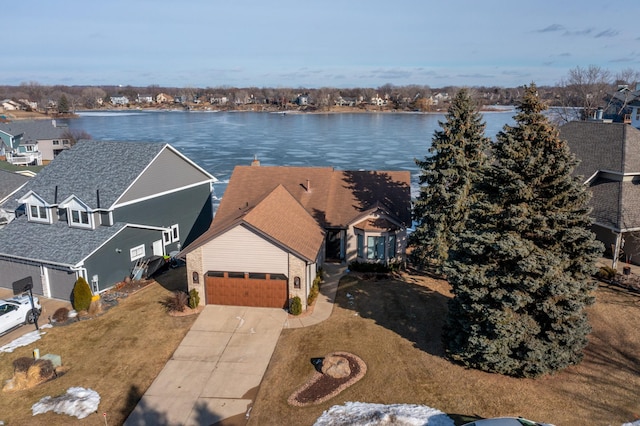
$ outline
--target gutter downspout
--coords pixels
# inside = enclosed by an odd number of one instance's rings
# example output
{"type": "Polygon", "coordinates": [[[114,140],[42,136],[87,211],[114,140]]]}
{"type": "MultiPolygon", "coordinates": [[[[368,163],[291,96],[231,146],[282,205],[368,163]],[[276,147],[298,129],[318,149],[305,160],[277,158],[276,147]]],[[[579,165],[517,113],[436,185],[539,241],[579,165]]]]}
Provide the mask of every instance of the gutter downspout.
{"type": "Polygon", "coordinates": [[[612,267],[615,270],[617,270],[618,259],[620,255],[620,251],[623,247],[624,241],[622,237],[622,232],[618,232],[620,233],[616,233],[616,238],[613,252],[612,267]]]}

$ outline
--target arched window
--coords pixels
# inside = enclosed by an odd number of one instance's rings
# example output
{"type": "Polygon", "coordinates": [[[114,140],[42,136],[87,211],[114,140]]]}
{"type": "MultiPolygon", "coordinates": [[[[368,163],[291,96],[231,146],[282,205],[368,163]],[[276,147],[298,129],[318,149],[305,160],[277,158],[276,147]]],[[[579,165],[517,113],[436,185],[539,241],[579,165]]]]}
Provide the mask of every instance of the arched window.
{"type": "Polygon", "coordinates": [[[192,282],[195,284],[199,283],[199,276],[198,272],[194,271],[192,274],[192,282]]]}
{"type": "Polygon", "coordinates": [[[301,287],[301,282],[300,277],[296,277],[298,276],[294,277],[294,288],[296,289],[300,289],[301,287]]]}

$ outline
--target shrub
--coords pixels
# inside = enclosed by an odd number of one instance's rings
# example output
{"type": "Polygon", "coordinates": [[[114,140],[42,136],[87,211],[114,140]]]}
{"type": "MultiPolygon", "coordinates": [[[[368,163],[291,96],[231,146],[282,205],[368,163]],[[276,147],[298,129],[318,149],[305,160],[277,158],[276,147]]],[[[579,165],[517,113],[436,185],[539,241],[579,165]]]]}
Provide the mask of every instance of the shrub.
{"type": "Polygon", "coordinates": [[[296,296],[291,300],[290,305],[290,313],[293,315],[300,315],[302,312],[302,306],[300,297],[296,296]]]}
{"type": "Polygon", "coordinates": [[[595,276],[600,279],[609,280],[613,279],[616,275],[616,270],[611,267],[607,266],[602,266],[598,271],[595,276]]]}
{"type": "Polygon", "coordinates": [[[176,291],[165,298],[164,302],[162,302],[168,312],[183,312],[187,305],[188,301],[188,297],[187,293],[180,291],[176,291]]]}
{"type": "Polygon", "coordinates": [[[25,357],[22,357],[18,358],[13,361],[14,373],[19,372],[26,372],[33,364],[35,360],[33,358],[25,357]]]}
{"type": "Polygon", "coordinates": [[[61,323],[67,321],[69,317],[69,309],[65,307],[61,307],[56,310],[53,315],[52,318],[54,320],[61,323]]]}
{"type": "Polygon", "coordinates": [[[199,306],[200,298],[197,290],[195,288],[190,290],[189,295],[189,299],[188,304],[191,309],[195,309],[199,306]]]}
{"type": "Polygon", "coordinates": [[[73,293],[73,297],[72,304],[74,308],[77,312],[83,311],[87,311],[91,303],[92,293],[90,288],[86,280],[82,277],[79,277],[74,286],[73,293]]]}
{"type": "Polygon", "coordinates": [[[309,294],[307,302],[308,305],[312,305],[319,293],[319,285],[321,280],[319,276],[316,276],[316,277],[313,282],[312,287],[309,294]]]}

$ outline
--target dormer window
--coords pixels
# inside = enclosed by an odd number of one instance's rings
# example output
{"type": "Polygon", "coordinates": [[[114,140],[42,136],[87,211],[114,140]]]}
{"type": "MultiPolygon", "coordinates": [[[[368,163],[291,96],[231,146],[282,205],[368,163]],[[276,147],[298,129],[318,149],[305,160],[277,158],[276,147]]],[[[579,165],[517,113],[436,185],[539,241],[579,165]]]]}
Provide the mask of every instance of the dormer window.
{"type": "Polygon", "coordinates": [[[86,211],[78,210],[71,210],[71,220],[73,224],[83,225],[87,226],[90,225],[88,213],[86,211]]]}
{"type": "Polygon", "coordinates": [[[59,207],[67,211],[67,221],[70,227],[93,228],[93,216],[89,207],[75,196],[71,196],[62,202],[59,207]]]}
{"type": "Polygon", "coordinates": [[[42,206],[34,205],[30,205],[29,208],[29,217],[31,220],[48,222],[48,212],[46,207],[42,206]]]}
{"type": "Polygon", "coordinates": [[[50,207],[44,200],[44,199],[36,194],[32,191],[30,191],[18,201],[25,204],[25,208],[29,221],[44,223],[52,223],[53,219],[51,216],[50,207]]]}

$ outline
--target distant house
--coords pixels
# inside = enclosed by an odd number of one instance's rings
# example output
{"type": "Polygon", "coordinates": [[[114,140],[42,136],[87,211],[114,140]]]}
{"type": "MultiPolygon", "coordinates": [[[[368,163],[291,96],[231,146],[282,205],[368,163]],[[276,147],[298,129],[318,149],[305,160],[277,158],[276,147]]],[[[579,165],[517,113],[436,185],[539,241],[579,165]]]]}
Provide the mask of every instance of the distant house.
{"type": "Polygon", "coordinates": [[[170,103],[173,102],[173,97],[167,94],[163,93],[159,93],[156,97],[156,103],[162,104],[166,103],[170,103]]]}
{"type": "Polygon", "coordinates": [[[3,204],[3,208],[16,212],[17,217],[0,232],[0,287],[11,288],[15,282],[31,276],[35,293],[61,299],[68,299],[77,278],[82,276],[89,282],[94,293],[102,292],[136,271],[143,271],[149,261],[162,261],[162,256],[176,253],[195,239],[208,228],[212,218],[211,185],[215,178],[166,143],[81,141],[60,155],[3,204]]]}
{"type": "Polygon", "coordinates": [[[309,100],[310,98],[308,94],[299,94],[296,99],[296,104],[300,106],[305,106],[309,105],[309,100]]]}
{"type": "Polygon", "coordinates": [[[111,97],[110,98],[110,103],[115,106],[125,106],[129,104],[130,102],[127,96],[113,96],[111,97]]]}
{"type": "Polygon", "coordinates": [[[0,101],[0,107],[1,107],[6,111],[12,111],[19,110],[21,109],[21,105],[19,103],[9,99],[5,99],[5,100],[0,101]]]}
{"type": "Polygon", "coordinates": [[[138,94],[137,97],[136,102],[140,104],[149,104],[153,103],[154,99],[152,95],[147,94],[143,94],[143,95],[138,94]]]}
{"type": "Polygon", "coordinates": [[[632,126],[636,128],[640,128],[640,94],[639,94],[637,99],[629,104],[630,112],[630,114],[629,121],[632,126]]]}
{"type": "Polygon", "coordinates": [[[218,210],[209,230],[180,253],[180,257],[186,257],[189,287],[197,289],[204,297],[202,303],[281,307],[287,307],[291,298],[299,296],[305,308],[313,281],[324,261],[392,263],[405,259],[406,229],[410,224],[410,173],[405,171],[341,171],[330,168],[280,167],[266,167],[255,165],[235,168],[218,210]]]}
{"type": "Polygon", "coordinates": [[[590,206],[592,210],[591,215],[594,221],[593,229],[598,239],[603,242],[607,251],[614,258],[614,268],[619,258],[640,264],[640,131],[629,124],[591,121],[572,121],[560,127],[560,137],[566,140],[571,150],[580,162],[575,171],[575,175],[582,176],[592,195],[590,206]]]}
{"type": "Polygon", "coordinates": [[[228,97],[223,95],[215,95],[210,98],[210,104],[215,105],[224,105],[228,103],[229,101],[228,97]]]}
{"type": "MultiPolygon", "coordinates": [[[[0,206],[8,200],[17,192],[29,181],[29,177],[20,174],[7,171],[0,169],[0,206]]],[[[0,229],[15,218],[15,211],[12,209],[5,209],[0,207],[0,229]]]]}
{"type": "Polygon", "coordinates": [[[71,147],[70,140],[64,135],[69,129],[65,126],[61,126],[54,120],[22,120],[5,123],[0,123],[0,155],[4,155],[9,162],[13,164],[27,165],[31,164],[39,165],[52,160],[61,152],[71,147]]]}

